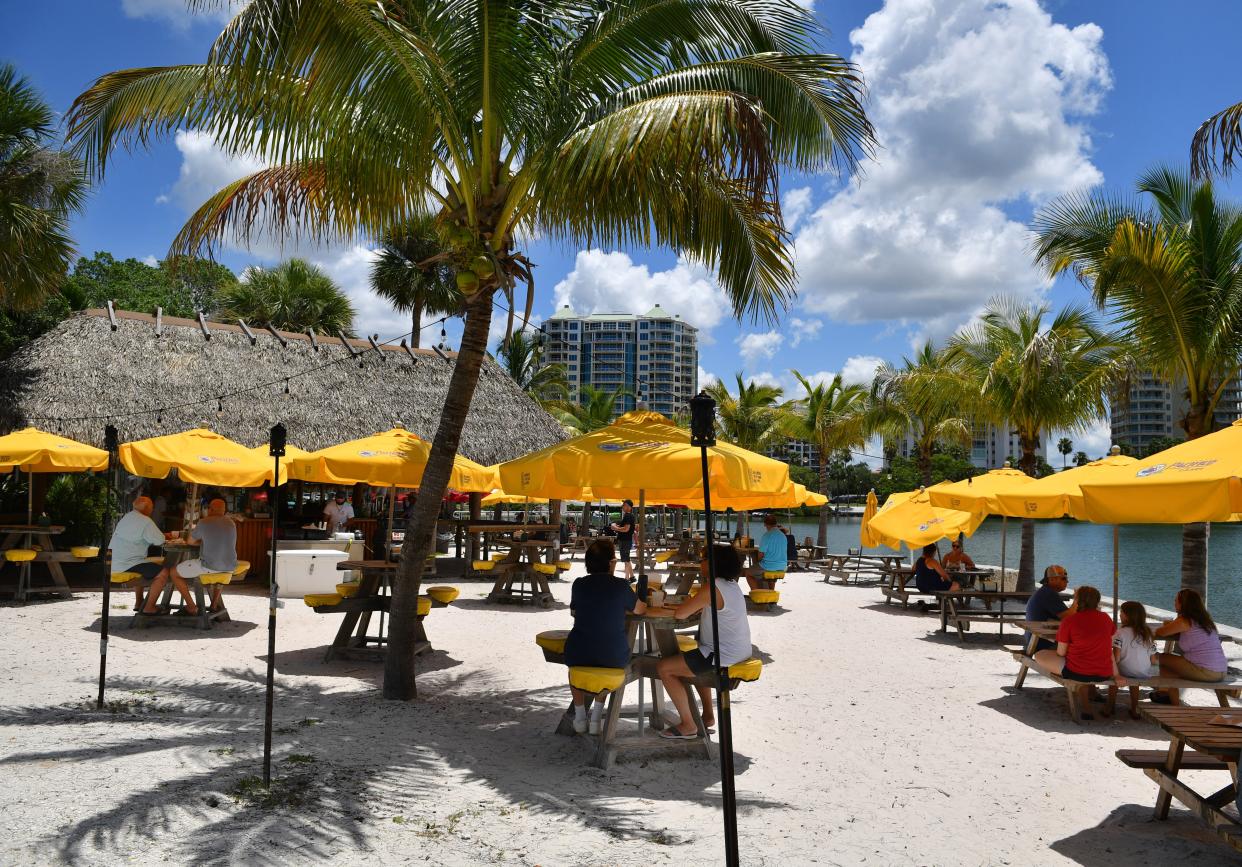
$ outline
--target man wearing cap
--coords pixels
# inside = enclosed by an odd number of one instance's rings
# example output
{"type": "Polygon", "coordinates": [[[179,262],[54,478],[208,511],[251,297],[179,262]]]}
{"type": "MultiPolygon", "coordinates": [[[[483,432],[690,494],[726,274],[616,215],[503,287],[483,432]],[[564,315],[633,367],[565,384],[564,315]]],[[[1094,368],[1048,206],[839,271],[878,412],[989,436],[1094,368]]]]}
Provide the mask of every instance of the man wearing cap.
{"type": "Polygon", "coordinates": [[[347,502],[344,491],[338,490],[335,494],[334,500],[328,502],[323,511],[329,536],[341,528],[344,528],[347,522],[355,517],[354,511],[351,504],[347,502]]]}
{"type": "Polygon", "coordinates": [[[625,577],[629,581],[633,576],[633,570],[630,560],[630,554],[634,538],[635,518],[633,512],[633,501],[627,498],[622,505],[622,512],[618,521],[611,524],[612,529],[616,534],[618,557],[624,565],[625,577]]]}
{"type": "MultiPolygon", "coordinates": [[[[1062,565],[1054,564],[1046,568],[1039,587],[1028,601],[1026,609],[1026,621],[1034,622],[1059,621],[1075,610],[1075,605],[1067,606],[1060,596],[1068,587],[1068,573],[1062,565]]],[[[1054,643],[1041,638],[1035,650],[1051,649],[1056,647],[1054,643]]]]}

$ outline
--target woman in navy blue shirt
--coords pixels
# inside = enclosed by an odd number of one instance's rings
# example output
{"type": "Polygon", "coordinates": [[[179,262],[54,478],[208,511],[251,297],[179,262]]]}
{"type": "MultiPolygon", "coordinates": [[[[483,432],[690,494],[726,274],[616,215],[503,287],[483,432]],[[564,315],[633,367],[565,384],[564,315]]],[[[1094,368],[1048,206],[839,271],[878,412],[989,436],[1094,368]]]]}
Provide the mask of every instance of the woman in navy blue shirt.
{"type": "MultiPolygon", "coordinates": [[[[616,564],[614,545],[608,539],[600,539],[593,542],[585,552],[587,575],[576,579],[572,587],[570,607],[574,622],[566,641],[564,655],[567,666],[623,668],[629,664],[631,652],[626,631],[626,615],[630,612],[643,613],[647,608],[627,582],[612,574],[616,564]]],[[[575,713],[574,728],[579,734],[589,730],[585,707],[587,693],[571,686],[575,713]]],[[[590,733],[598,734],[604,702],[596,699],[593,706],[589,726],[590,733]]]]}

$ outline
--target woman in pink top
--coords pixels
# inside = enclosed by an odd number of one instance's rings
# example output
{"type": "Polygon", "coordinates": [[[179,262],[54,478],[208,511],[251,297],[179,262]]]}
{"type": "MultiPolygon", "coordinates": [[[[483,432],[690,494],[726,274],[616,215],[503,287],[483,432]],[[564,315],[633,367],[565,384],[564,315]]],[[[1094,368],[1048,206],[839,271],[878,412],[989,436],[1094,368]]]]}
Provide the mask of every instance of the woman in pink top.
{"type": "MultiPolygon", "coordinates": [[[[1186,588],[1179,591],[1175,598],[1175,607],[1178,617],[1156,629],[1154,635],[1158,638],[1177,636],[1179,653],[1162,653],[1158,656],[1160,675],[1204,682],[1215,682],[1225,679],[1227,663],[1217,627],[1207,610],[1201,596],[1193,589],[1186,588]]],[[[1157,703],[1180,704],[1179,690],[1171,689],[1164,693],[1154,693],[1151,700],[1157,703]]]]}

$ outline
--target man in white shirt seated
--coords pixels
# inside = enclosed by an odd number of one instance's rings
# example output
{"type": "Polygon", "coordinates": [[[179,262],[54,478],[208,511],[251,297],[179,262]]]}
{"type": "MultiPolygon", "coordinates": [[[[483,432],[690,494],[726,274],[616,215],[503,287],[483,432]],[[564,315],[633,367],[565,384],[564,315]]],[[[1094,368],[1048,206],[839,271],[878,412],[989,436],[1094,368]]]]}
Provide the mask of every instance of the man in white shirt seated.
{"type": "MultiPolygon", "coordinates": [[[[184,561],[177,566],[173,580],[194,578],[209,573],[231,573],[237,568],[236,543],[237,538],[236,523],[226,515],[227,505],[223,499],[216,498],[209,503],[207,516],[200,519],[189,535],[192,539],[200,542],[199,558],[184,561]]],[[[221,606],[220,600],[222,585],[212,585],[211,611],[218,611],[221,606]]]]}
{"type": "MultiPolygon", "coordinates": [[[[148,546],[160,546],[175,534],[166,534],[160,531],[150,516],[153,509],[153,502],[148,496],[138,496],[133,502],[133,510],[125,515],[117,523],[109,542],[112,572],[135,572],[147,580],[154,579],[152,588],[157,582],[162,589],[167,579],[167,569],[148,560],[148,546]]],[[[136,589],[135,611],[142,610],[144,593],[141,582],[136,589]]]]}
{"type": "Polygon", "coordinates": [[[329,536],[339,530],[343,530],[349,520],[352,520],[355,516],[352,505],[346,501],[344,491],[338,490],[335,494],[334,500],[328,502],[323,511],[329,536]]]}

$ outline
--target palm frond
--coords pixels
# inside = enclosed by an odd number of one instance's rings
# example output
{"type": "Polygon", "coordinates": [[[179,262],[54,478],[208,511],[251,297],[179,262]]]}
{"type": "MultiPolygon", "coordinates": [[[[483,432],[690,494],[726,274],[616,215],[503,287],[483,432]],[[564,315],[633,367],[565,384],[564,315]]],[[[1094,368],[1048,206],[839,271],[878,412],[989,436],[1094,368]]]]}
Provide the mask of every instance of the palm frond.
{"type": "Polygon", "coordinates": [[[1191,146],[1191,165],[1194,176],[1200,178],[1216,173],[1223,175],[1229,174],[1242,153],[1242,101],[1209,117],[1196,131],[1191,146]]]}

